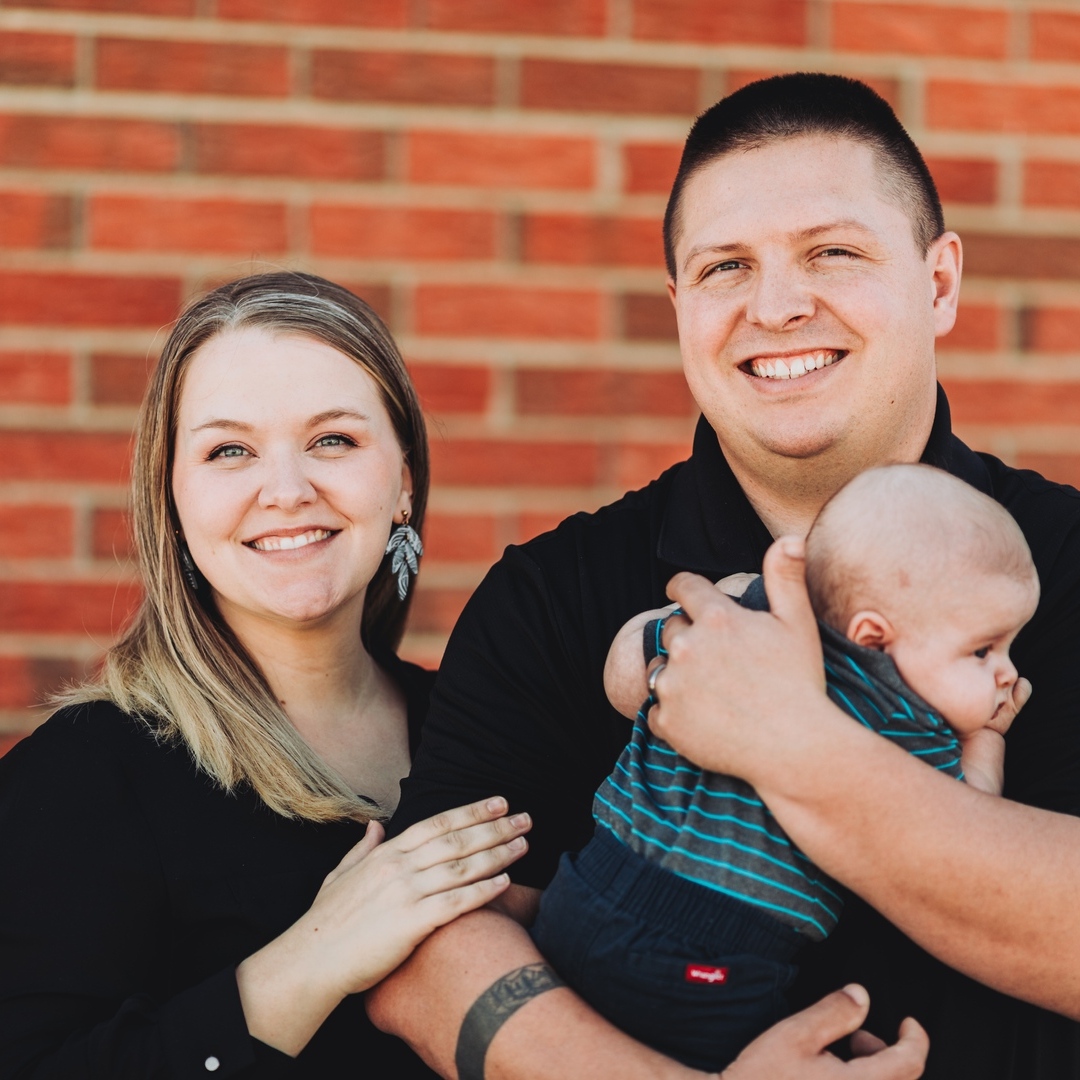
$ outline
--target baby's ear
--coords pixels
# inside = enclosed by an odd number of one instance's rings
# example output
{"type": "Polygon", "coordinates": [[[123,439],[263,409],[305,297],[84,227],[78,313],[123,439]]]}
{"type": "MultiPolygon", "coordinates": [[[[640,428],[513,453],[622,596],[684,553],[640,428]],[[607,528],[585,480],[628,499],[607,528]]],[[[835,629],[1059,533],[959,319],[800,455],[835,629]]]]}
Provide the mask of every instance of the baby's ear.
{"type": "Polygon", "coordinates": [[[884,651],[894,640],[896,635],[891,622],[878,612],[865,610],[854,613],[849,621],[845,635],[851,641],[864,647],[884,651]]]}

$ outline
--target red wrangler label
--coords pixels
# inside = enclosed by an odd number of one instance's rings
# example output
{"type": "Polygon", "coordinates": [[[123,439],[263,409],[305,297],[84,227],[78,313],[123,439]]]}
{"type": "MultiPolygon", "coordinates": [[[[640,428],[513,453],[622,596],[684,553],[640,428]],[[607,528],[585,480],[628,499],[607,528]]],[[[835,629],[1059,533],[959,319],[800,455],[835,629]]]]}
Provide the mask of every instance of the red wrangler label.
{"type": "Polygon", "coordinates": [[[715,984],[722,984],[727,981],[728,973],[728,967],[718,967],[700,964],[691,963],[686,966],[685,979],[688,982],[715,984]]]}

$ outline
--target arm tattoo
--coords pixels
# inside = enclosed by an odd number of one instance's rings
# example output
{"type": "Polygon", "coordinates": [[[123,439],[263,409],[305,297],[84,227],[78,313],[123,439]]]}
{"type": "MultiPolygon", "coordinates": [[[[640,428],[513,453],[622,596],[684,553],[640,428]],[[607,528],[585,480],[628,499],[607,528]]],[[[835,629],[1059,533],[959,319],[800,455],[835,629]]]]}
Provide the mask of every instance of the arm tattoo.
{"type": "Polygon", "coordinates": [[[489,1044],[503,1024],[520,1008],[534,998],[549,990],[566,985],[545,962],[536,962],[507,973],[490,986],[476,1001],[466,1015],[459,1033],[455,1058],[458,1080],[484,1080],[484,1063],[489,1044]]]}

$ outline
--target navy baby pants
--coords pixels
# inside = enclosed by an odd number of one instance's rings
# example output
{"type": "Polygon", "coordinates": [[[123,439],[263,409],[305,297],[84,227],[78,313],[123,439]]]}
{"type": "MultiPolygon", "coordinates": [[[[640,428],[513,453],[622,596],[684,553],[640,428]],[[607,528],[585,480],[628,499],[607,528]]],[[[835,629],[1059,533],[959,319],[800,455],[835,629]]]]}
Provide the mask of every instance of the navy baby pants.
{"type": "Polygon", "coordinates": [[[638,1040],[694,1068],[715,1072],[727,1066],[748,1042],[789,1012],[783,995],[797,973],[790,961],[806,939],[792,928],[741,901],[678,876],[640,857],[601,825],[588,845],[577,855],[563,855],[555,878],[545,891],[531,937],[564,981],[609,1021],[638,1040]]]}

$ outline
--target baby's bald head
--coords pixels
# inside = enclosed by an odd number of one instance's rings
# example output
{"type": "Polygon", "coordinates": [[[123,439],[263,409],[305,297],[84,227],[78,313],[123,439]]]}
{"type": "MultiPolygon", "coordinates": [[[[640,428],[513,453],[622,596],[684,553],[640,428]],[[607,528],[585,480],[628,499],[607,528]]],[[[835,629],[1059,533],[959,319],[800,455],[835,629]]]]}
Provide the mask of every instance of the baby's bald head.
{"type": "Polygon", "coordinates": [[[1026,541],[1017,523],[998,503],[952,475],[926,465],[895,464],[867,470],[846,485],[823,507],[808,536],[806,549],[807,583],[816,615],[843,634],[855,612],[871,608],[894,619],[933,600],[935,590],[974,573],[1007,577],[1037,586],[1037,576],[1026,541]]]}

